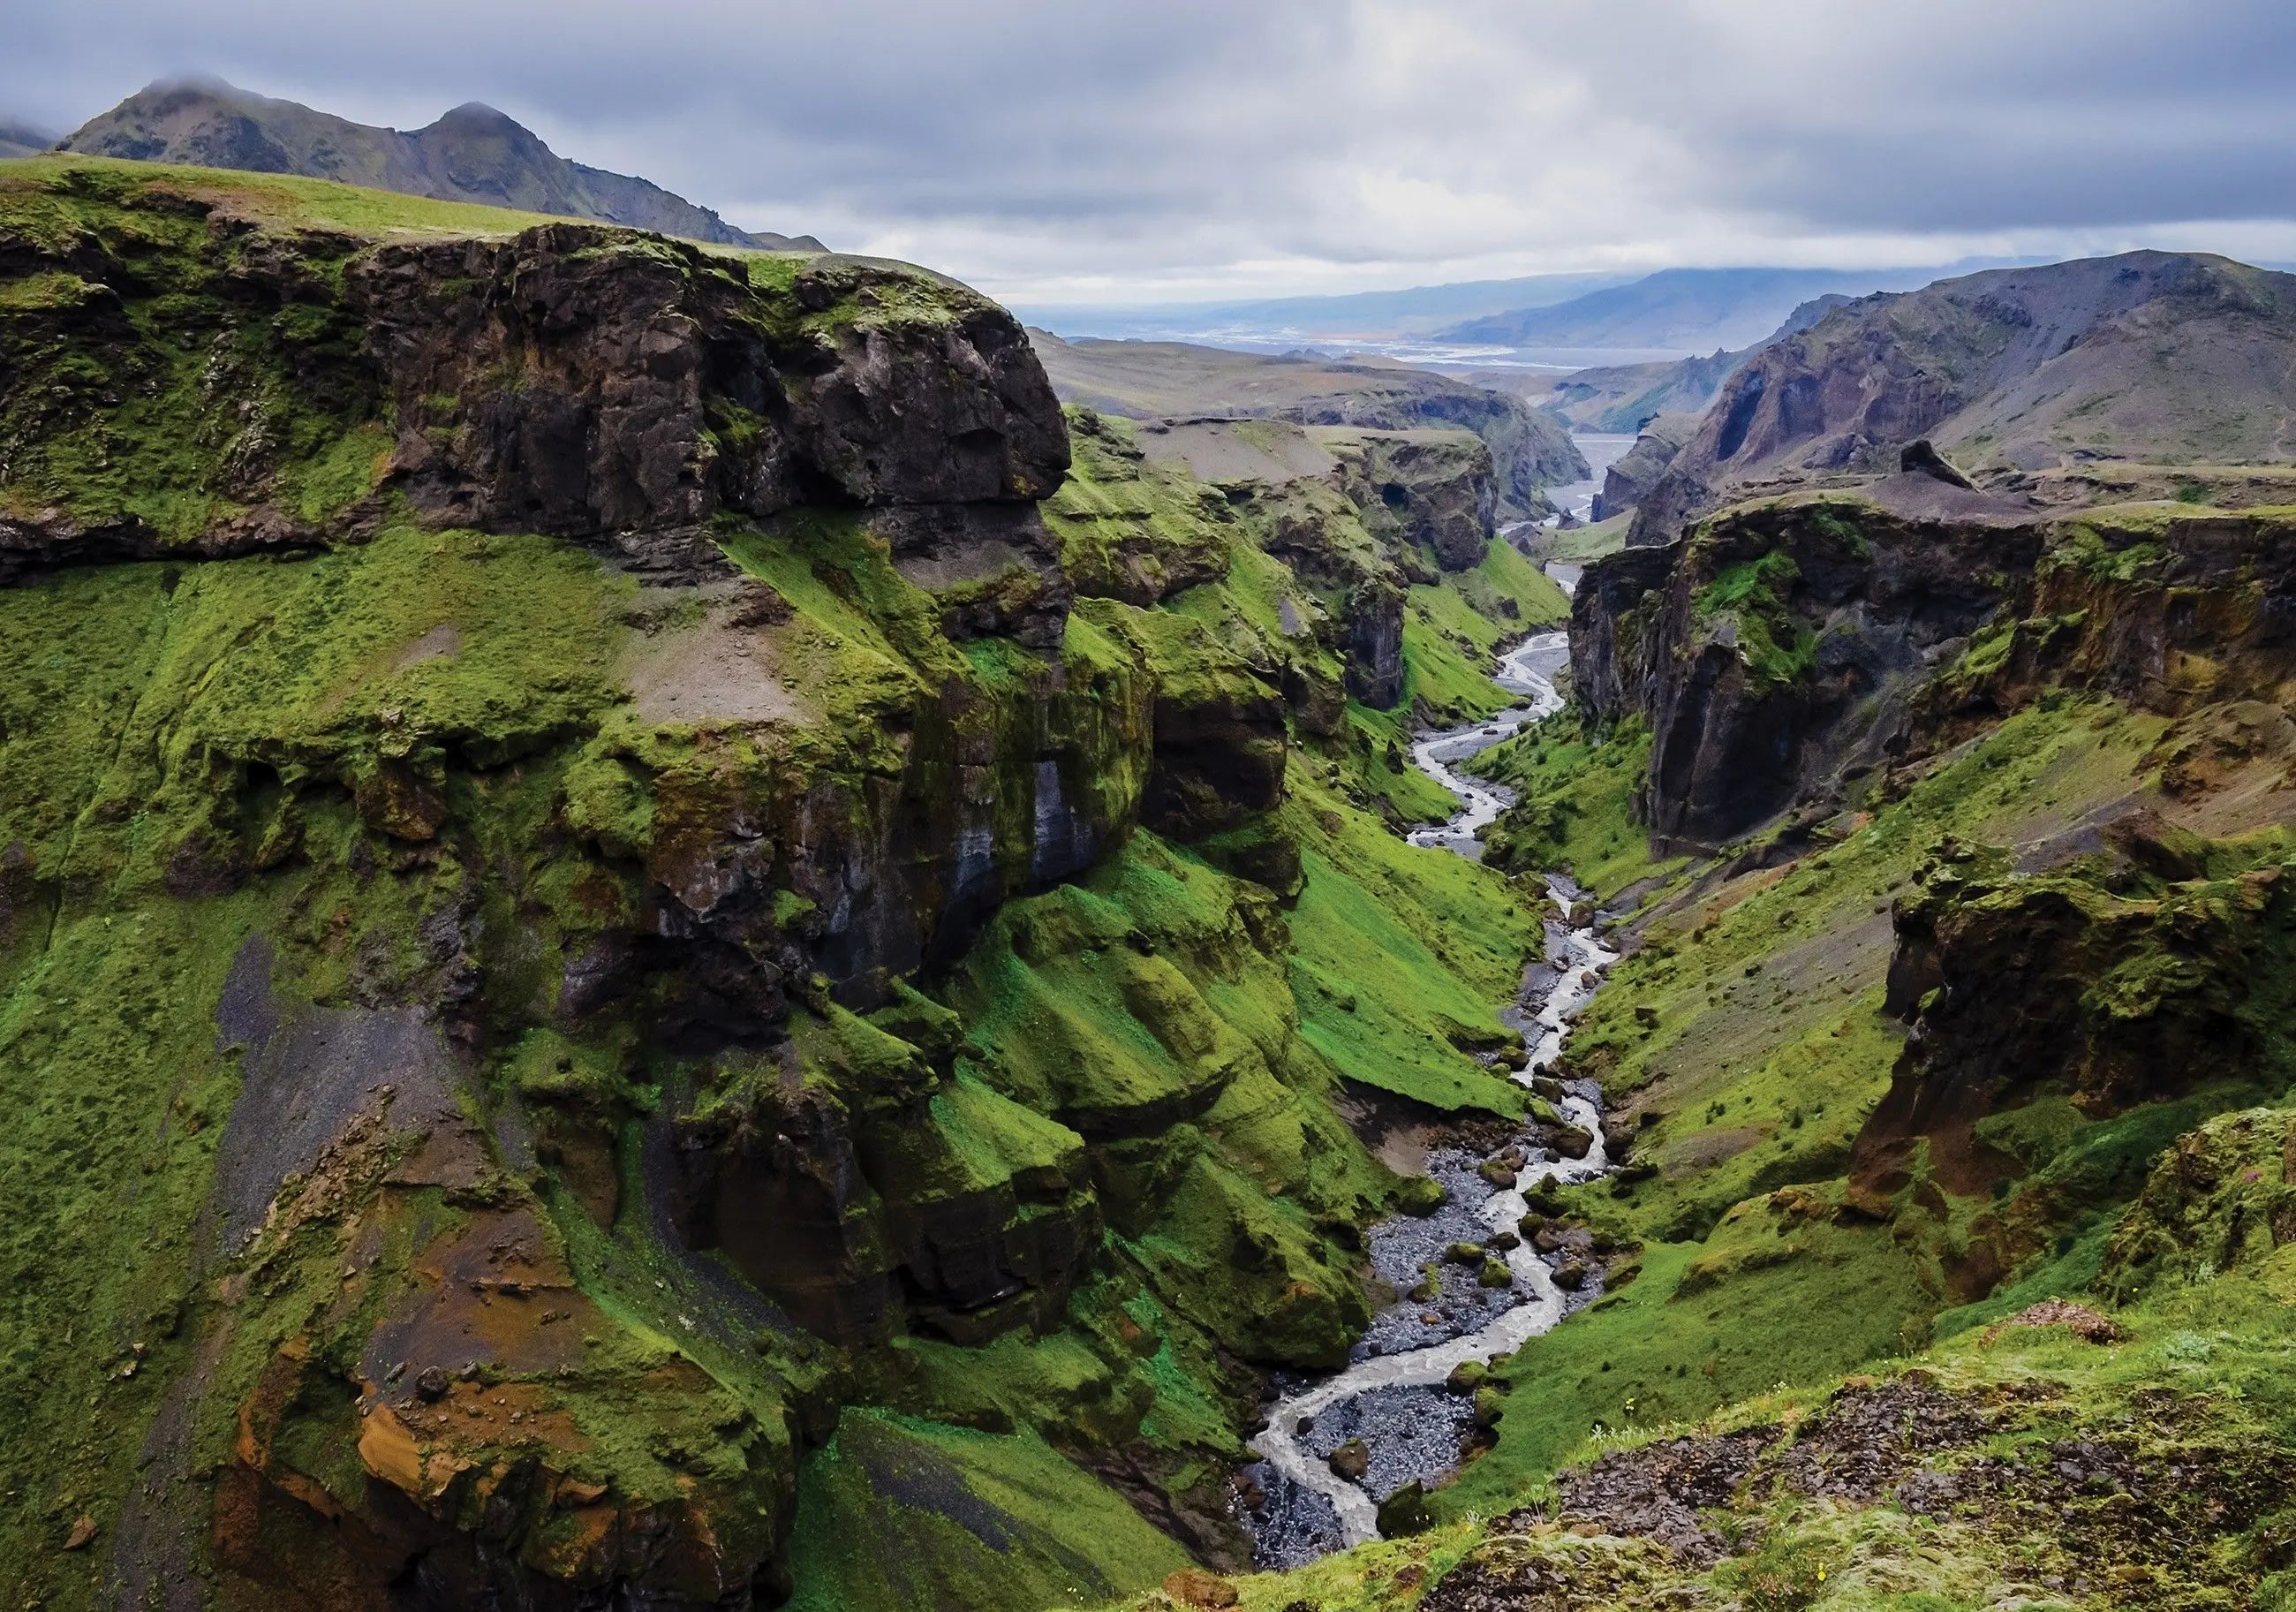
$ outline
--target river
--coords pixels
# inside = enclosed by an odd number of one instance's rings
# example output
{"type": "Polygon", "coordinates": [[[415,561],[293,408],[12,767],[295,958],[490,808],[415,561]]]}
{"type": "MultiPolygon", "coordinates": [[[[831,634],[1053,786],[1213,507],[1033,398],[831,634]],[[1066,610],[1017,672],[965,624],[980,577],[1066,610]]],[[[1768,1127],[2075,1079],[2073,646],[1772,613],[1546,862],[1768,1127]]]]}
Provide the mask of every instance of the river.
{"type": "MultiPolygon", "coordinates": [[[[1515,1232],[1528,1208],[1525,1192],[1546,1178],[1583,1181],[1608,1169],[1594,1084],[1571,1082],[1555,1105],[1564,1120],[1592,1137],[1586,1156],[1575,1160],[1549,1152],[1536,1130],[1517,1132],[1498,1147],[1449,1146],[1430,1153],[1426,1172],[1447,1188],[1447,1201],[1431,1216],[1394,1216],[1369,1232],[1372,1270],[1399,1295],[1373,1322],[1343,1370],[1317,1379],[1285,1379],[1250,1447],[1262,1459],[1250,1472],[1259,1500],[1246,1510],[1259,1567],[1290,1567],[1376,1537],[1379,1501],[1414,1481],[1429,1485],[1456,1468],[1472,1424],[1472,1397],[1445,1389],[1454,1369],[1513,1351],[1593,1295],[1588,1288],[1568,1290],[1555,1279],[1561,1254],[1544,1255],[1515,1232]],[[1505,1260],[1506,1284],[1486,1283],[1480,1265],[1446,1262],[1445,1252],[1456,1244],[1483,1244],[1505,1260]],[[1333,1470],[1332,1456],[1358,1439],[1366,1460],[1360,1479],[1333,1470]],[[1484,1171],[1492,1159],[1513,1168],[1513,1185],[1495,1183],[1484,1171]]],[[[1457,765],[1562,706],[1552,676],[1568,657],[1567,633],[1538,633],[1503,657],[1496,679],[1524,702],[1488,720],[1423,736],[1412,747],[1415,764],[1460,798],[1460,810],[1446,823],[1413,831],[1412,843],[1479,859],[1481,832],[1511,801],[1507,791],[1456,770],[1457,765]]],[[[1529,1062],[1515,1077],[1526,1085],[1553,1069],[1572,1020],[1616,958],[1587,924],[1570,923],[1587,911],[1570,881],[1551,875],[1547,882],[1559,915],[1546,921],[1545,958],[1528,971],[1519,1000],[1503,1017],[1523,1034],[1529,1062]]]]}

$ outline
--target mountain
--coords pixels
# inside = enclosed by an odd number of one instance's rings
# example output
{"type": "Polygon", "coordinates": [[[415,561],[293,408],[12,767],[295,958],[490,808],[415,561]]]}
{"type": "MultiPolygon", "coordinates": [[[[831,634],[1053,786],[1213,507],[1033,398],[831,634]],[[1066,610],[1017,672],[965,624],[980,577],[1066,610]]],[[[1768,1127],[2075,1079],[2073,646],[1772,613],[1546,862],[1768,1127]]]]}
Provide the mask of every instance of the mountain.
{"type": "Polygon", "coordinates": [[[1809,300],[1829,295],[1857,295],[1918,286],[1956,271],[1956,266],[1939,268],[1866,271],[1762,267],[1665,269],[1625,285],[1598,290],[1564,302],[1469,320],[1437,333],[1445,340],[1521,348],[1676,350],[1689,352],[1748,348],[1764,340],[1809,300]]]}
{"type": "Polygon", "coordinates": [[[1030,340],[1063,402],[1139,419],[1212,416],[1283,418],[1305,424],[1389,429],[1465,429],[1482,438],[1491,450],[1505,512],[1526,516],[1549,512],[1543,489],[1587,478],[1590,470],[1561,424],[1510,396],[1439,374],[1389,363],[1331,360],[1300,355],[1268,356],[1183,343],[1081,340],[1070,341],[1031,327],[1030,340]]]}
{"type": "Polygon", "coordinates": [[[0,119],[0,159],[17,158],[36,155],[51,148],[56,144],[56,136],[20,120],[0,119]]]}
{"type": "MultiPolygon", "coordinates": [[[[1755,348],[1672,360],[1589,367],[1552,377],[1517,368],[1482,368],[1459,372],[1468,379],[1521,395],[1535,406],[1564,420],[1578,431],[1634,434],[1660,413],[1702,413],[1728,377],[1755,348]]],[[[1763,344],[1808,328],[1833,307],[1849,300],[1846,295],[1830,292],[1798,306],[1763,344]]]]}
{"type": "Polygon", "coordinates": [[[1456,322],[1513,309],[1544,307],[1631,280],[1632,275],[1584,272],[1440,284],[1390,291],[1219,302],[1104,306],[1017,307],[1015,311],[1029,322],[1072,337],[1153,340],[1226,338],[1267,341],[1349,341],[1422,334],[1456,322]]]}
{"type": "Polygon", "coordinates": [[[718,244],[779,250],[824,251],[815,238],[742,231],[719,217],[644,179],[598,169],[557,156],[534,134],[504,114],[475,102],[453,109],[427,127],[408,132],[357,124],[294,103],[259,96],[217,81],[157,82],[77,129],[62,145],[69,152],[324,178],[425,197],[615,223],[718,244]]]}
{"type": "Polygon", "coordinates": [[[2296,276],[2208,256],[2146,251],[2067,263],[1990,271],[1838,306],[1808,330],[1763,348],[1733,375],[1637,517],[1636,541],[1660,541],[1691,515],[1751,487],[1783,481],[1893,470],[1905,445],[1926,437],[1989,487],[2023,490],[2101,459],[2186,466],[2284,464],[2296,457],[2296,416],[2286,379],[2296,367],[2296,276]]]}

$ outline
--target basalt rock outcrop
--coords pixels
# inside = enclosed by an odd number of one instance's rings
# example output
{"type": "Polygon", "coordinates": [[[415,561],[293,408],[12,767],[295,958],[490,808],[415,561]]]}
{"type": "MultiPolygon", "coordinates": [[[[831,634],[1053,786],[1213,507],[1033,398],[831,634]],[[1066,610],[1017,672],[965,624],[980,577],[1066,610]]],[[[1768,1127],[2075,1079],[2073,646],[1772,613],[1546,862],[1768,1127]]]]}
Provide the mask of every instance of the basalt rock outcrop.
{"type": "Polygon", "coordinates": [[[1592,506],[1592,519],[1600,522],[1635,509],[1659,482],[1678,452],[1697,429],[1697,415],[1665,412],[1643,424],[1631,448],[1607,469],[1603,483],[1592,506]]]}
{"type": "Polygon", "coordinates": [[[1643,810],[1657,835],[1715,843],[1751,828],[1843,767],[1882,765],[1902,736],[1900,708],[1923,678],[2002,604],[2010,573],[2030,566],[2042,541],[2033,530],[1905,520],[1868,506],[1810,503],[1753,506],[1703,523],[1679,545],[1628,550],[1590,567],[1573,604],[1572,673],[1578,695],[1601,717],[1640,714],[1650,724],[1653,750],[1643,810]]]}
{"type": "Polygon", "coordinates": [[[1907,472],[1849,496],[1790,498],[1746,506],[1699,523],[1680,543],[1628,550],[1590,567],[1574,604],[1573,670],[1578,694],[1601,716],[1643,715],[1654,744],[1644,811],[1655,833],[1711,843],[1742,834],[1795,802],[1839,802],[1846,781],[1967,736],[2053,687],[2086,688],[2173,716],[2215,710],[2214,725],[2187,736],[2182,767],[2197,779],[2231,753],[2284,746],[2271,710],[2296,664],[2286,519],[2269,511],[2234,515],[2145,509],[2101,510],[2079,517],[2037,517],[1925,475],[1907,472]]]}
{"type": "Polygon", "coordinates": [[[1906,1185],[1916,1159],[1948,1190],[1973,1197],[2024,1168],[1980,1135],[1980,1121],[2058,1092],[2090,1118],[2102,1118],[2208,1083],[2248,1080],[2277,1089],[2289,1074],[2277,1030],[2296,910],[2283,867],[2272,863],[2209,876],[2210,862],[2229,859],[2210,843],[2140,814],[2109,830],[2118,870],[2078,868],[2043,876],[2016,876],[2001,859],[1957,846],[1927,867],[1918,892],[1897,903],[1888,1006],[1913,1026],[1887,1095],[1858,1136],[1849,1173],[1858,1191],[1883,1197],[1906,1185]]]}

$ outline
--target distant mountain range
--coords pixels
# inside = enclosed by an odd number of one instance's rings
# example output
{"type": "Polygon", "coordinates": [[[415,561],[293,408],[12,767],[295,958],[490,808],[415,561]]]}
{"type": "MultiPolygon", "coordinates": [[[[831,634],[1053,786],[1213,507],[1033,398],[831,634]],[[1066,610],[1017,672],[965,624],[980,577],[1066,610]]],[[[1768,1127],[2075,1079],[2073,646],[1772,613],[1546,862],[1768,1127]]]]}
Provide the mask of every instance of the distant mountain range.
{"type": "Polygon", "coordinates": [[[1392,291],[1207,303],[1015,308],[1027,322],[1069,335],[1104,339],[1210,339],[1223,335],[1242,338],[1256,347],[1276,342],[1341,342],[1423,334],[1457,322],[1503,312],[1548,306],[1634,280],[1630,273],[1545,275],[1509,279],[1455,283],[1392,291]]]}
{"type": "Polygon", "coordinates": [[[0,119],[0,159],[17,158],[35,155],[53,146],[57,138],[54,135],[18,120],[0,119]]]}
{"type": "Polygon", "coordinates": [[[264,97],[212,79],[155,83],[83,126],[62,144],[65,151],[94,155],[310,177],[427,197],[610,222],[719,244],[779,250],[824,251],[815,237],[741,231],[715,213],[641,178],[596,169],[557,156],[532,132],[497,110],[475,103],[456,107],[426,127],[408,132],[359,124],[291,102],[264,97]]]}
{"type": "Polygon", "coordinates": [[[1668,349],[1688,354],[1745,349],[1767,340],[1799,306],[1829,294],[1852,296],[1917,288],[1946,277],[1994,266],[1997,260],[1972,260],[1940,267],[1861,271],[1766,267],[1666,269],[1626,284],[1599,289],[1561,303],[1523,308],[1464,322],[1436,333],[1441,340],[1512,348],[1668,349]]]}

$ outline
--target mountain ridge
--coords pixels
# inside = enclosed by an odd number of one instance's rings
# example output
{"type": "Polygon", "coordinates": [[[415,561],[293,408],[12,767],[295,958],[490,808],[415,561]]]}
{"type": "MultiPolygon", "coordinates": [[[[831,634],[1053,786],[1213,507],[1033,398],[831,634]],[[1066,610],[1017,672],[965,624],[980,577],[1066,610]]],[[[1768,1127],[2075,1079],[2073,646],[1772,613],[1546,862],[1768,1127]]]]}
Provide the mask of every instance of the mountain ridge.
{"type": "Polygon", "coordinates": [[[2296,361],[2296,277],[2209,255],[2141,251],[2049,266],[1988,271],[1837,307],[1808,329],[1763,348],[1734,373],[1636,517],[1634,542],[1664,542],[1694,515],[1758,489],[1895,469],[1899,449],[1926,437],[1995,491],[2031,492],[2080,465],[2113,460],[2196,466],[2279,463],[2296,456],[2296,427],[2283,399],[2283,379],[2296,361]]]}
{"type": "Polygon", "coordinates": [[[261,96],[216,79],[159,80],[73,131],[58,147],[68,152],[325,178],[443,201],[475,202],[644,228],[716,244],[770,250],[825,251],[813,236],[741,230],[714,212],[645,180],[562,158],[523,125],[497,110],[475,101],[455,107],[422,129],[407,131],[360,124],[294,102],[261,96]]]}

